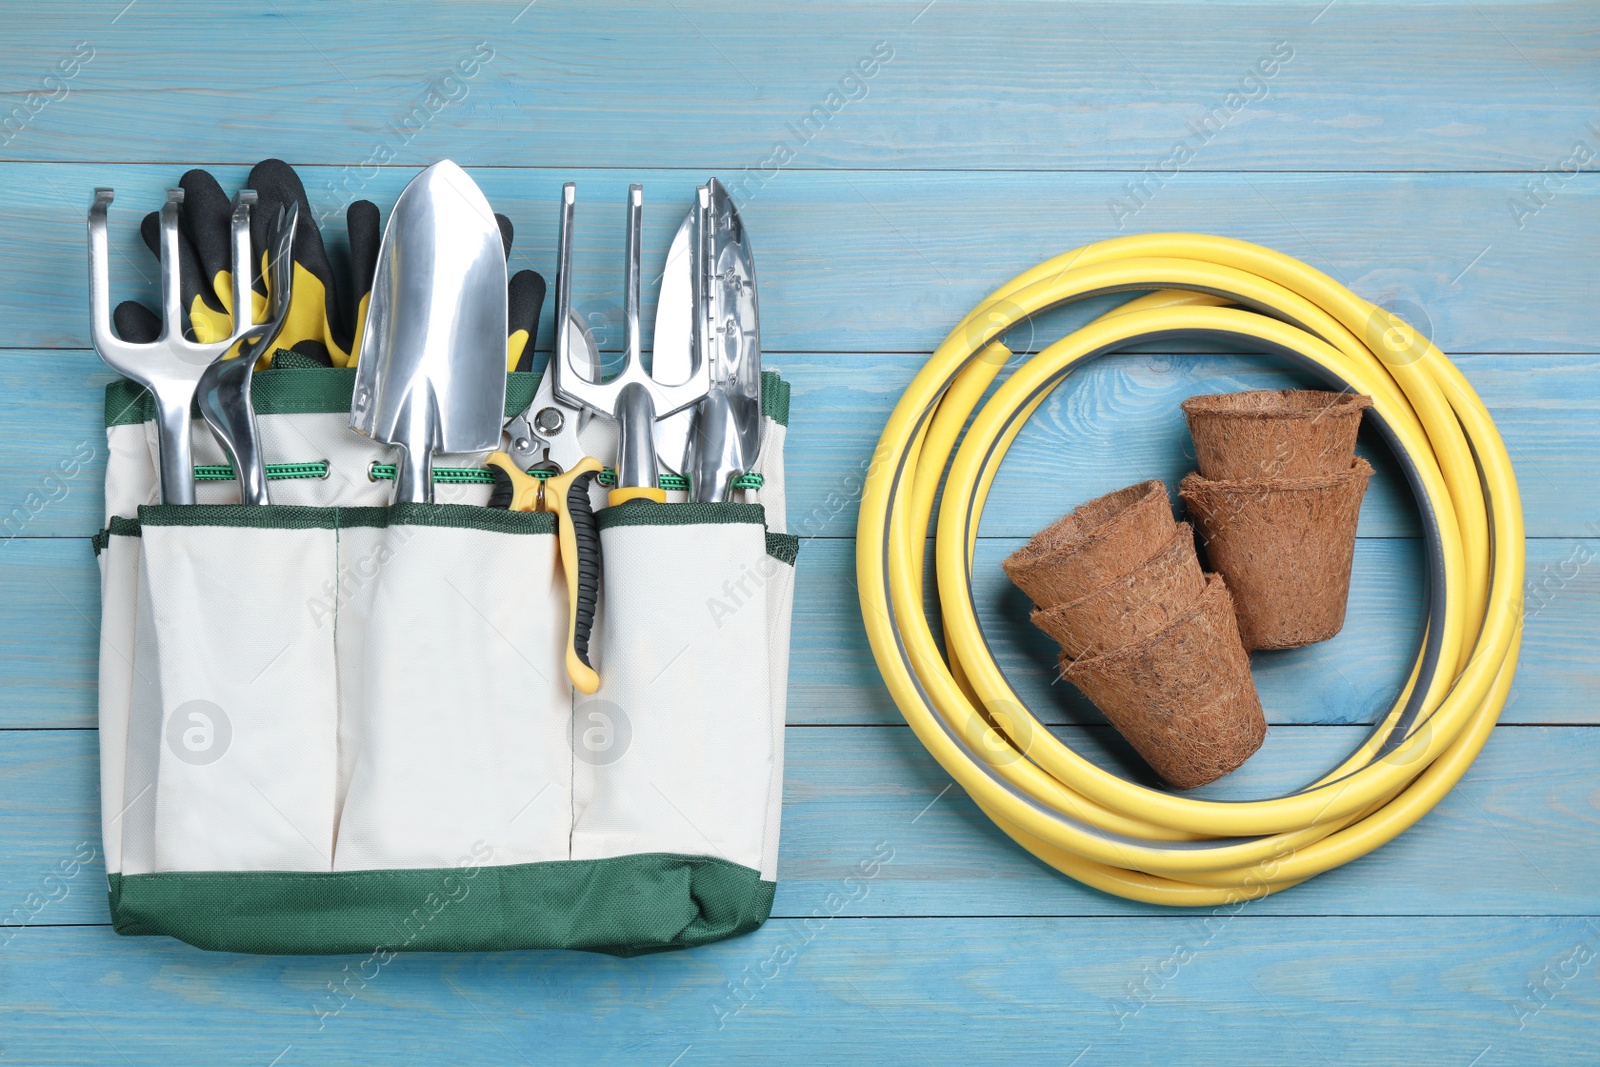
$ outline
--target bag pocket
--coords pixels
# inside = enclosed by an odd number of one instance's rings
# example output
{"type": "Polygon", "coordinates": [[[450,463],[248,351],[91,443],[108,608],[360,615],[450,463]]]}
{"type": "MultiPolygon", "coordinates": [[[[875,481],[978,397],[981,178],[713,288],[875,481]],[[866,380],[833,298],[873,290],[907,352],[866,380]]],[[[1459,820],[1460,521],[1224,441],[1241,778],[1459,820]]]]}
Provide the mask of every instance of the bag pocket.
{"type": "Polygon", "coordinates": [[[339,790],[342,800],[334,860],[335,870],[454,867],[465,860],[505,864],[567,859],[571,813],[570,740],[571,693],[564,670],[565,585],[558,581],[554,516],[542,513],[515,513],[461,505],[404,505],[340,510],[338,575],[334,588],[339,669],[339,790]]]}
{"type": "Polygon", "coordinates": [[[136,522],[116,518],[93,540],[101,582],[101,612],[98,669],[98,734],[100,754],[100,788],[104,853],[108,874],[121,873],[121,864],[125,774],[130,707],[133,699],[135,642],[139,577],[140,541],[136,522]]]}
{"type": "Polygon", "coordinates": [[[140,565],[157,668],[151,705],[158,712],[159,736],[149,737],[151,722],[143,722],[139,754],[157,744],[153,840],[155,871],[325,871],[331,869],[335,807],[336,681],[333,640],[310,622],[317,594],[335,566],[336,514],[332,509],[274,506],[142,506],[140,565]]]}
{"type": "Polygon", "coordinates": [[[763,565],[772,573],[767,586],[767,639],[768,643],[773,762],[761,863],[758,869],[762,879],[776,882],[782,803],[784,746],[792,616],[799,538],[793,535],[769,532],[765,535],[768,562],[763,565]]]}
{"type": "Polygon", "coordinates": [[[159,670],[147,578],[142,563],[142,541],[137,520],[114,518],[99,538],[102,591],[99,712],[102,826],[108,876],[155,870],[154,826],[156,781],[159,764],[161,725],[159,670]]]}
{"type": "Polygon", "coordinates": [[[601,609],[594,646],[601,687],[593,698],[578,697],[574,710],[574,813],[572,858],[586,860],[644,853],[671,853],[716,857],[760,871],[777,768],[770,688],[769,593],[772,577],[787,565],[767,555],[763,508],[749,504],[630,503],[598,512],[603,557],[601,609]]]}

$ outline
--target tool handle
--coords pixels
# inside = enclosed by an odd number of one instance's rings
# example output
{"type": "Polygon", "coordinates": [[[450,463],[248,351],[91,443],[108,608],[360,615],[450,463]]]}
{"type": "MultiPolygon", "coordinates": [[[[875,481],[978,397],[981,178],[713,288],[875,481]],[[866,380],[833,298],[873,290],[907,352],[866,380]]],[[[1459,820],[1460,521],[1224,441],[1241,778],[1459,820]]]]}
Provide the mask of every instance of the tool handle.
{"type": "Polygon", "coordinates": [[[541,481],[517,468],[508,454],[503,451],[495,451],[488,456],[485,461],[495,476],[495,487],[492,492],[490,506],[516,511],[535,511],[538,507],[541,481]],[[494,503],[494,497],[503,494],[504,503],[494,503]]]}
{"type": "Polygon", "coordinates": [[[608,506],[615,506],[637,500],[645,500],[664,504],[666,497],[665,490],[652,486],[620,486],[611,490],[608,495],[608,506]]]}
{"type": "Polygon", "coordinates": [[[547,287],[542,276],[533,270],[523,270],[514,275],[508,284],[508,358],[511,371],[531,371],[540,315],[547,287]]]}
{"type": "Polygon", "coordinates": [[[588,491],[590,482],[602,467],[594,457],[587,457],[568,472],[545,483],[545,503],[557,516],[557,528],[561,557],[568,590],[569,619],[566,664],[569,678],[579,693],[592,694],[599,688],[599,678],[590,661],[590,642],[599,590],[601,559],[599,534],[588,491]]]}
{"type": "MultiPolygon", "coordinates": [[[[494,462],[492,455],[489,460],[489,468],[494,479],[494,483],[486,506],[493,509],[509,510],[515,495],[515,485],[510,474],[500,465],[494,462]]],[[[509,456],[506,461],[509,465],[509,456]]]]}

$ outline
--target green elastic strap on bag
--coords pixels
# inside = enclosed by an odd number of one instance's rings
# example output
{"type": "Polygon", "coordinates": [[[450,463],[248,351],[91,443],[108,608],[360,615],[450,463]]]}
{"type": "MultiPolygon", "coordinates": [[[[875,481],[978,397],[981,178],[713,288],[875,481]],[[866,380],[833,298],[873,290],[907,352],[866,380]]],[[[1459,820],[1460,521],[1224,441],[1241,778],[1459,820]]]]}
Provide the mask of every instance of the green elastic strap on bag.
{"type": "MultiPolygon", "coordinates": [[[[326,460],[308,463],[267,464],[265,468],[267,480],[301,479],[310,478],[322,479],[328,476],[330,465],[326,460]]],[[[235,473],[230,464],[220,465],[195,465],[194,476],[196,481],[234,481],[235,473]]]]}
{"type": "MultiPolygon", "coordinates": [[[[449,484],[493,484],[493,473],[487,468],[434,468],[435,482],[449,484]]],[[[658,487],[667,491],[687,491],[689,487],[688,479],[681,475],[665,473],[658,476],[658,487]]],[[[750,472],[736,477],[732,486],[737,489],[760,489],[764,484],[764,477],[758,473],[750,472]]],[[[375,480],[392,480],[395,476],[395,466],[391,464],[373,464],[369,470],[369,477],[375,480]]],[[[616,483],[615,469],[605,468],[596,478],[602,486],[613,487],[616,483]]],[[[548,478],[555,472],[531,467],[526,473],[537,478],[548,478]]]]}
{"type": "MultiPolygon", "coordinates": [[[[305,463],[267,464],[265,468],[267,480],[326,479],[331,467],[327,460],[305,463]]],[[[494,484],[493,474],[489,468],[462,468],[440,467],[433,470],[433,481],[442,484],[494,484]]],[[[200,482],[233,480],[236,474],[230,464],[194,466],[194,478],[200,482]]],[[[683,476],[668,473],[658,476],[658,486],[665,491],[688,491],[688,479],[683,476]]],[[[733,482],[734,489],[757,490],[764,486],[764,478],[760,473],[749,472],[736,477],[733,482]]],[[[374,463],[369,468],[369,478],[374,481],[395,479],[396,465],[374,463]]],[[[614,469],[606,468],[597,476],[600,484],[611,488],[617,483],[614,469]]],[[[530,469],[527,473],[536,478],[549,478],[554,472],[542,469],[530,469]]]]}

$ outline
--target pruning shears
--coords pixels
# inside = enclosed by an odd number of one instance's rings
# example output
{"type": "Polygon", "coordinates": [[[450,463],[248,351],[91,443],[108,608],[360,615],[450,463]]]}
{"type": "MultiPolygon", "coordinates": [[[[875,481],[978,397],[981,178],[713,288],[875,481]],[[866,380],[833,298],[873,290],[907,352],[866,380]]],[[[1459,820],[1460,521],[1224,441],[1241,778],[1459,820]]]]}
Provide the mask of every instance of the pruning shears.
{"type": "Polygon", "coordinates": [[[590,662],[589,647],[599,589],[600,565],[600,540],[589,494],[590,481],[603,469],[599,461],[587,455],[563,472],[542,478],[524,472],[505,451],[495,451],[487,457],[486,463],[510,479],[511,495],[508,510],[525,512],[548,511],[556,516],[559,554],[567,585],[569,611],[565,661],[570,682],[580,693],[591,694],[598,690],[599,678],[590,662]]]}

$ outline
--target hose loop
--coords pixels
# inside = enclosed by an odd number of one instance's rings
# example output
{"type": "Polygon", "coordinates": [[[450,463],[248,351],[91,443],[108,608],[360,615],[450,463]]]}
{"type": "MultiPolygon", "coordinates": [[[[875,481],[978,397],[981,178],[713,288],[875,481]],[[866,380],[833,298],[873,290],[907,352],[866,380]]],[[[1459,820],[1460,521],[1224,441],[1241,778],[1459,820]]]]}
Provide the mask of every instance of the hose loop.
{"type": "Polygon", "coordinates": [[[928,750],[1003,831],[1046,863],[1091,886],[1132,899],[1169,905],[1216,906],[1278,891],[1372,851],[1414,824],[1461,778],[1487,739],[1509,692],[1520,646],[1524,557],[1522,508],[1508,452],[1482,402],[1455,366],[1414,328],[1302,262],[1248,242],[1197,234],[1150,234],[1090,244],[1039,265],[1000,287],[953,329],[905,391],[879,440],[866,481],[858,532],[857,569],[864,623],[879,670],[904,717],[928,750]],[[1312,785],[1282,796],[1254,801],[1203,800],[1133,783],[1092,764],[1050,733],[1025,706],[997,664],[978,621],[970,572],[984,504],[1001,461],[1028,418],[1070,372],[1101,356],[1152,341],[1196,338],[1282,357],[1338,388],[1372,395],[1371,418],[1401,464],[1421,514],[1427,563],[1426,626],[1412,670],[1391,706],[1357,750],[1312,785]],[[1045,348],[1021,365],[978,405],[1012,353],[1002,344],[1006,331],[1054,307],[1114,291],[1144,293],[1045,348]],[[930,528],[938,582],[929,604],[921,581],[930,528]],[[944,623],[945,652],[932,636],[930,611],[944,623]]]}

